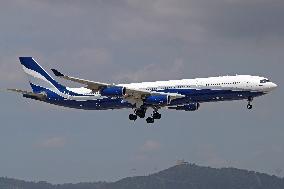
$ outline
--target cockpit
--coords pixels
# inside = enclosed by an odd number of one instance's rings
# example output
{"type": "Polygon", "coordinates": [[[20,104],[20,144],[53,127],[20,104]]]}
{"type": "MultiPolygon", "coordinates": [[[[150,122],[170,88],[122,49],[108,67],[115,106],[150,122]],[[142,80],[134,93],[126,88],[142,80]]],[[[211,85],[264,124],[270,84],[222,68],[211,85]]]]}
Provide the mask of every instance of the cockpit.
{"type": "Polygon", "coordinates": [[[261,82],[259,83],[266,83],[271,81],[268,79],[263,79],[259,81],[261,82]]]}

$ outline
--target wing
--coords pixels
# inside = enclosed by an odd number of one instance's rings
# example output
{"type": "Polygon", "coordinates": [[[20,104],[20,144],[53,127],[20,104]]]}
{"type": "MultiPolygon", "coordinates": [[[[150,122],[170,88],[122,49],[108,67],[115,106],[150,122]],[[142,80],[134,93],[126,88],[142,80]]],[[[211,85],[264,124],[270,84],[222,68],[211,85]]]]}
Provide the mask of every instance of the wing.
{"type": "Polygon", "coordinates": [[[60,78],[61,78],[71,81],[82,84],[86,85],[86,89],[87,88],[93,91],[97,91],[101,89],[102,88],[110,86],[112,86],[112,85],[105,83],[91,81],[77,78],[64,75],[55,69],[50,69],[53,71],[54,75],[60,78]]]}
{"type": "MultiPolygon", "coordinates": [[[[182,98],[186,96],[176,93],[169,93],[157,92],[153,92],[145,90],[130,88],[126,87],[125,93],[125,97],[124,95],[123,98],[133,104],[137,103],[143,103],[143,100],[149,96],[160,95],[168,95],[173,99],[182,98]]],[[[113,86],[117,86],[118,85],[104,83],[91,81],[77,78],[73,77],[67,76],[54,69],[51,69],[55,75],[55,76],[71,81],[86,85],[86,89],[87,88],[93,91],[97,91],[104,88],[113,86]]]]}

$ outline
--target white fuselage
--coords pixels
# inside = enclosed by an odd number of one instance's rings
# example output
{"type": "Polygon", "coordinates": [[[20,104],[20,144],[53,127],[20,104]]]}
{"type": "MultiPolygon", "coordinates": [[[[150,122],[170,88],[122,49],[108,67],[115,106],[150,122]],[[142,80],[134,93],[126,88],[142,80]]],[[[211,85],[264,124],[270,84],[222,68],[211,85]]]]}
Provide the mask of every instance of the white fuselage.
{"type": "MultiPolygon", "coordinates": [[[[136,89],[150,91],[163,91],[176,89],[177,90],[192,89],[203,90],[201,89],[218,90],[246,91],[259,92],[267,93],[277,87],[276,83],[271,82],[265,77],[246,75],[237,75],[233,76],[223,76],[203,78],[188,79],[174,80],[163,81],[147,82],[136,83],[124,84],[117,85],[125,87],[132,89],[136,89]]],[[[83,87],[79,88],[67,88],[71,91],[75,92],[79,94],[88,94],[88,95],[92,94],[92,96],[69,96],[69,99],[76,100],[87,100],[105,98],[98,92],[92,93],[92,91],[86,88],[83,87]]]]}
{"type": "Polygon", "coordinates": [[[268,92],[275,88],[277,85],[271,82],[267,79],[263,77],[246,75],[238,75],[234,76],[221,76],[217,77],[199,78],[193,79],[171,80],[167,81],[145,82],[139,83],[123,84],[120,85],[129,88],[149,90],[153,91],[163,89],[180,89],[184,88],[205,89],[213,89],[236,90],[244,90],[255,91],[268,92]],[[265,80],[265,83],[260,81],[265,80]]]}

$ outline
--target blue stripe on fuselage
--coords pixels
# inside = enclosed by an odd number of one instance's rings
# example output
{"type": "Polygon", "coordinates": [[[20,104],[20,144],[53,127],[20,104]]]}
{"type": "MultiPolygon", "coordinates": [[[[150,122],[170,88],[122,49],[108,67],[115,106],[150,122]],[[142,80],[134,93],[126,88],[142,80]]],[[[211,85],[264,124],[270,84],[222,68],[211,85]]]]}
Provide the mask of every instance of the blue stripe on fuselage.
{"type": "MultiPolygon", "coordinates": [[[[194,89],[170,89],[170,92],[177,92],[181,94],[187,94],[186,97],[172,100],[170,105],[181,105],[186,104],[192,102],[211,102],[222,101],[239,100],[246,99],[249,97],[255,97],[260,96],[266,93],[261,92],[243,91],[220,90],[202,89],[199,90],[194,89]]],[[[68,100],[59,100],[59,101],[51,99],[47,100],[46,102],[53,104],[72,108],[90,110],[101,110],[112,109],[129,108],[133,108],[133,105],[132,105],[121,98],[101,98],[103,99],[89,100],[84,101],[68,100]]]]}

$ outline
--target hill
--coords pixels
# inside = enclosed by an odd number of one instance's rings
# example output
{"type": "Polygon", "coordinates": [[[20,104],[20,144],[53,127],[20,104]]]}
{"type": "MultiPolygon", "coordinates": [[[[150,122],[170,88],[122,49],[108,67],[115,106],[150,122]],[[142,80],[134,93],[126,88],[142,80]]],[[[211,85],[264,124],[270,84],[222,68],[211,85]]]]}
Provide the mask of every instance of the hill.
{"type": "Polygon", "coordinates": [[[7,178],[0,178],[0,189],[6,189],[16,188],[19,189],[171,189],[175,188],[182,189],[244,189],[284,189],[284,179],[266,174],[233,168],[219,168],[221,169],[198,166],[194,164],[184,164],[176,166],[170,168],[148,176],[139,176],[126,178],[118,181],[109,183],[103,182],[89,183],[67,184],[53,185],[46,182],[27,182],[19,180],[7,178]]]}

